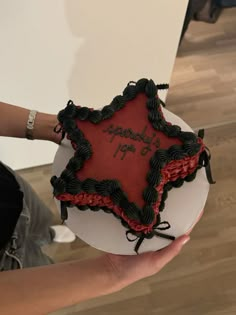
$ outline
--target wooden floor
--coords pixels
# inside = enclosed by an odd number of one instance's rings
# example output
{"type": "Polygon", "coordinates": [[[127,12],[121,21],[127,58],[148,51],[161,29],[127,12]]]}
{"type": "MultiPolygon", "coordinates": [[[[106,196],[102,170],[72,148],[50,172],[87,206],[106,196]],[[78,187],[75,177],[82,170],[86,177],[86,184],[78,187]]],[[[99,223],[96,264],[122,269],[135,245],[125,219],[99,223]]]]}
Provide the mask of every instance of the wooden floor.
{"type": "MultiPolygon", "coordinates": [[[[195,228],[191,235],[192,239],[179,256],[157,275],[139,282],[118,293],[82,303],[76,306],[56,312],[57,315],[74,315],[78,314],[89,315],[126,315],[131,314],[142,315],[146,314],[171,315],[236,315],[236,161],[236,13],[236,9],[226,9],[216,24],[207,24],[193,21],[179,50],[172,77],[170,90],[167,101],[167,108],[183,118],[190,125],[196,129],[206,128],[206,143],[211,149],[213,174],[218,183],[211,187],[203,218],[195,228]]],[[[54,245],[46,250],[57,262],[74,259],[83,259],[100,255],[99,251],[90,247],[80,240],[68,245],[54,245]]],[[[50,165],[32,170],[25,170],[20,172],[34,187],[38,192],[43,200],[56,212],[55,206],[52,199],[49,181],[51,174],[50,165]]]]}

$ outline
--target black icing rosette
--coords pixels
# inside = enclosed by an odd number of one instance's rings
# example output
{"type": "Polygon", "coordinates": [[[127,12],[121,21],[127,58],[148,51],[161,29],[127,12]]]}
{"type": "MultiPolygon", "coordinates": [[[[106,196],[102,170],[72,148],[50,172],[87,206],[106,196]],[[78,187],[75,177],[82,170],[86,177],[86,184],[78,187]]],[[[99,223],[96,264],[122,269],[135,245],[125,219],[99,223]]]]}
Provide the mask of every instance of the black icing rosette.
{"type": "Polygon", "coordinates": [[[156,121],[160,120],[160,114],[157,109],[155,110],[149,111],[148,116],[149,121],[152,123],[156,122],[156,121]]]}
{"type": "Polygon", "coordinates": [[[147,180],[150,185],[155,187],[156,186],[160,184],[161,180],[162,177],[160,173],[160,169],[159,168],[155,169],[155,168],[151,170],[150,170],[147,175],[147,180]]]}
{"type": "Polygon", "coordinates": [[[71,158],[67,166],[67,168],[73,170],[75,172],[79,170],[83,166],[84,162],[85,161],[81,161],[83,160],[75,157],[74,157],[72,158],[71,158]]]}
{"type": "Polygon", "coordinates": [[[74,195],[78,194],[82,191],[81,182],[77,179],[73,179],[68,182],[67,181],[66,188],[68,193],[74,195]]]}
{"type": "Polygon", "coordinates": [[[124,98],[125,97],[127,101],[129,101],[135,98],[137,94],[138,91],[136,85],[129,85],[124,89],[123,94],[124,98]]]}
{"type": "Polygon", "coordinates": [[[83,132],[79,129],[74,129],[70,134],[69,138],[71,138],[69,139],[76,143],[81,143],[79,142],[83,141],[84,137],[83,132]]]}
{"type": "Polygon", "coordinates": [[[80,107],[82,108],[78,108],[77,113],[77,118],[81,120],[86,120],[88,118],[90,111],[91,110],[87,107],[80,107]]]}
{"type": "Polygon", "coordinates": [[[158,103],[159,105],[157,98],[155,97],[148,99],[146,103],[147,108],[150,110],[156,110],[158,107],[158,103]]]}
{"type": "Polygon", "coordinates": [[[102,117],[103,121],[105,119],[111,118],[114,114],[115,111],[114,110],[112,107],[113,106],[107,105],[106,106],[105,105],[101,111],[102,113],[102,117]]]}
{"type": "Polygon", "coordinates": [[[57,116],[58,121],[62,124],[65,118],[65,109],[64,109],[60,111],[59,112],[57,116]]]}
{"type": "Polygon", "coordinates": [[[136,84],[136,86],[139,92],[145,92],[145,89],[147,84],[149,80],[145,78],[138,80],[136,84]]]}
{"type": "Polygon", "coordinates": [[[73,131],[77,126],[75,120],[74,120],[70,118],[63,121],[63,129],[68,133],[74,132],[73,131]]]}
{"type": "Polygon", "coordinates": [[[86,140],[84,139],[83,141],[78,144],[76,151],[75,156],[81,158],[81,156],[84,160],[88,160],[91,157],[92,153],[92,149],[90,143],[86,140]]]}
{"type": "Polygon", "coordinates": [[[116,111],[121,109],[125,106],[126,102],[126,100],[124,96],[120,95],[116,96],[113,100],[110,105],[113,110],[116,111]]]}
{"type": "Polygon", "coordinates": [[[150,186],[149,186],[147,187],[146,187],[143,193],[143,197],[145,202],[149,204],[152,204],[156,202],[158,197],[158,193],[156,189],[154,187],[150,186]]]}
{"type": "Polygon", "coordinates": [[[182,150],[182,146],[177,145],[173,145],[168,149],[168,153],[172,160],[179,160],[183,159],[187,155],[183,149],[182,150]]]}
{"type": "Polygon", "coordinates": [[[66,169],[62,171],[64,172],[61,173],[61,177],[64,181],[68,182],[74,179],[75,178],[73,170],[69,168],[66,169]]]}
{"type": "Polygon", "coordinates": [[[178,137],[179,133],[180,135],[181,129],[179,126],[175,125],[171,125],[169,126],[168,127],[168,136],[171,137],[178,137]]]}
{"type": "Polygon", "coordinates": [[[139,209],[135,203],[129,203],[125,210],[125,214],[131,219],[135,220],[140,221],[140,217],[141,213],[139,209]]]}
{"type": "Polygon", "coordinates": [[[112,194],[115,191],[120,188],[119,182],[115,180],[102,180],[101,182],[97,182],[96,187],[96,192],[102,196],[108,196],[112,194]]]}
{"type": "Polygon", "coordinates": [[[157,86],[155,84],[153,80],[149,80],[145,87],[145,92],[147,96],[147,97],[151,98],[156,96],[157,94],[157,86]]]}
{"type": "Polygon", "coordinates": [[[126,196],[124,192],[120,189],[116,189],[111,195],[112,196],[110,196],[114,204],[115,204],[119,206],[122,199],[125,198],[126,198],[126,196]]]}
{"type": "Polygon", "coordinates": [[[197,141],[197,136],[192,132],[181,132],[180,137],[185,143],[193,143],[197,141]]]}
{"type": "Polygon", "coordinates": [[[83,181],[81,186],[83,191],[87,193],[95,193],[96,191],[96,187],[95,189],[97,182],[95,179],[89,178],[87,179],[86,179],[83,181]]]}
{"type": "Polygon", "coordinates": [[[88,119],[89,117],[89,121],[95,124],[99,123],[102,119],[102,114],[100,110],[92,110],[94,111],[90,111],[89,115],[88,119]]]}
{"type": "Polygon", "coordinates": [[[143,207],[143,213],[141,218],[141,222],[146,225],[152,224],[151,223],[154,221],[155,215],[154,211],[152,207],[153,206],[147,205],[143,207]]]}
{"type": "Polygon", "coordinates": [[[186,152],[189,156],[193,156],[198,153],[201,147],[202,146],[198,143],[193,144],[187,143],[185,143],[183,147],[186,152]]]}
{"type": "Polygon", "coordinates": [[[156,170],[157,169],[159,168],[160,169],[164,167],[169,161],[170,159],[166,150],[161,149],[157,151],[156,151],[152,158],[150,160],[150,164],[152,168],[156,170]]]}
{"type": "Polygon", "coordinates": [[[54,176],[51,180],[51,182],[53,186],[54,190],[53,191],[54,196],[56,196],[62,194],[66,192],[66,182],[61,178],[57,178],[54,176]]]}
{"type": "Polygon", "coordinates": [[[70,102],[69,100],[65,109],[64,116],[67,118],[72,118],[76,117],[77,112],[77,108],[74,104],[73,101],[70,100],[70,102]]]}

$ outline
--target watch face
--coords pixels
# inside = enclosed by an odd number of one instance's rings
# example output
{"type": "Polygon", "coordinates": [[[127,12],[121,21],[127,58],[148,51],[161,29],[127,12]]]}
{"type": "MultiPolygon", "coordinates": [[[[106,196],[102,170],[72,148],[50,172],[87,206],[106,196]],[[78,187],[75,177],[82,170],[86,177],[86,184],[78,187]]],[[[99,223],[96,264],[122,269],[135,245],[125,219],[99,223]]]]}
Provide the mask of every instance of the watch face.
{"type": "Polygon", "coordinates": [[[37,111],[33,110],[31,110],[29,114],[29,115],[26,128],[26,135],[25,135],[27,139],[32,140],[34,139],[33,134],[35,118],[36,118],[37,111]]]}

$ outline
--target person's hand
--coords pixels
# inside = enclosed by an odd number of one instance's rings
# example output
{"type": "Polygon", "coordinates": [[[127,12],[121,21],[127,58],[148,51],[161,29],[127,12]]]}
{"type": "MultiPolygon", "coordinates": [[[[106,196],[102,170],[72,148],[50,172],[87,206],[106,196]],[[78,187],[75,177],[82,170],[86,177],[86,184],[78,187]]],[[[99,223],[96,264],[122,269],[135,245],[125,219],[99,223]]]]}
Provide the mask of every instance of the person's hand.
{"type": "Polygon", "coordinates": [[[57,116],[55,115],[48,114],[42,113],[37,113],[37,115],[35,121],[34,129],[33,133],[34,135],[34,139],[51,141],[57,144],[60,144],[62,137],[62,133],[57,133],[54,131],[54,127],[58,124],[57,116]]]}
{"type": "Polygon", "coordinates": [[[139,280],[153,275],[160,271],[160,270],[176,256],[178,255],[182,248],[184,244],[186,244],[190,238],[188,235],[183,235],[174,241],[167,247],[161,250],[154,252],[149,252],[137,255],[125,255],[105,254],[103,257],[107,262],[109,266],[112,277],[117,285],[114,286],[114,292],[119,290],[139,280]]]}

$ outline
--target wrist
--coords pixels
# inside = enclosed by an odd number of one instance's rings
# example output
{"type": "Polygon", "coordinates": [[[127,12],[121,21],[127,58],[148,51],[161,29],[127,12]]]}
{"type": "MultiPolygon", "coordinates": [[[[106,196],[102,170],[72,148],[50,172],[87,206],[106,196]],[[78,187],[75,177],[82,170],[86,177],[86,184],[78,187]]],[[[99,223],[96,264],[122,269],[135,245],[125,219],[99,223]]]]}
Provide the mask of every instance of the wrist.
{"type": "Polygon", "coordinates": [[[125,287],[125,280],[123,276],[122,272],[120,272],[112,262],[110,258],[110,254],[107,253],[100,257],[102,261],[104,268],[105,271],[106,269],[106,274],[110,284],[109,289],[110,292],[108,293],[113,293],[119,291],[125,287]]]}
{"type": "Polygon", "coordinates": [[[34,139],[43,140],[55,141],[55,136],[56,136],[53,130],[54,128],[58,123],[57,117],[55,115],[38,112],[34,123],[34,128],[33,133],[34,139]]]}

